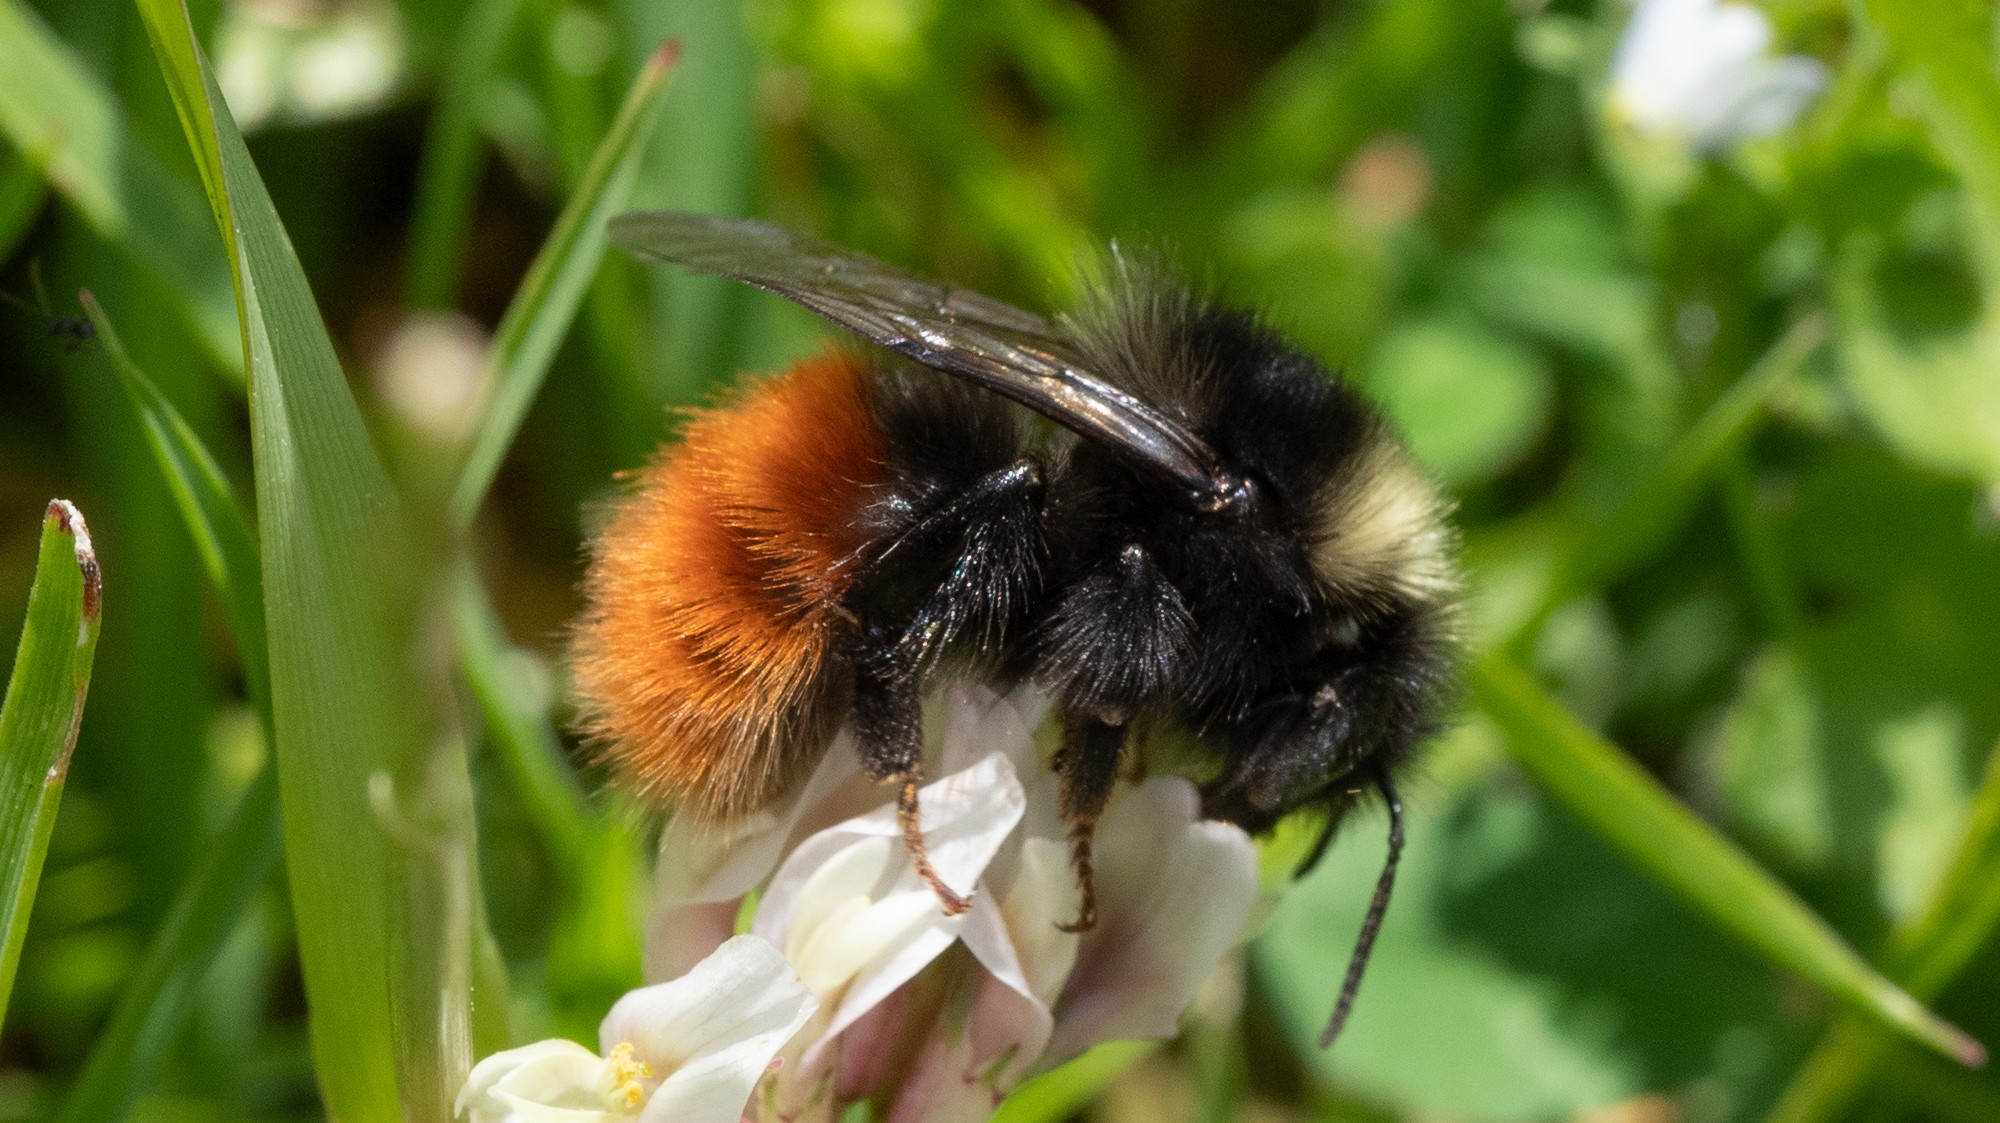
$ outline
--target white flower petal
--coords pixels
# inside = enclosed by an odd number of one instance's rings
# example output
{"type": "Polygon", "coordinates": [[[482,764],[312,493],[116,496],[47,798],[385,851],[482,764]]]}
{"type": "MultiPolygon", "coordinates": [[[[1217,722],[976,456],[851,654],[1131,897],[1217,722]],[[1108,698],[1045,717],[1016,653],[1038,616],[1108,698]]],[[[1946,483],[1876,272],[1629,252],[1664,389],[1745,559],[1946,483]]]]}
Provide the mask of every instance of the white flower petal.
{"type": "Polygon", "coordinates": [[[475,1064],[455,1102],[454,1115],[467,1117],[474,1123],[500,1123],[516,1119],[531,1123],[559,1120],[593,1120],[603,1117],[603,1104],[596,1088],[605,1063],[597,1054],[570,1040],[550,1039],[494,1054],[475,1064]]]}
{"type": "Polygon", "coordinates": [[[1003,697],[982,684],[967,679],[953,683],[946,691],[947,724],[939,756],[938,772],[948,775],[969,767],[992,752],[1005,752],[1020,776],[1034,775],[1039,769],[1039,754],[1032,731],[1039,725],[1051,702],[1046,694],[1028,686],[1003,697]]]}
{"type": "MultiPolygon", "coordinates": [[[[838,1004],[820,1043],[840,1033],[949,947],[965,920],[945,915],[933,892],[913,871],[892,804],[818,833],[801,843],[778,870],[760,903],[752,930],[800,957],[806,975],[840,991],[822,997],[838,1004]],[[867,901],[865,908],[854,907],[856,897],[867,901]]],[[[925,787],[919,794],[928,852],[941,878],[958,892],[969,892],[1022,816],[1026,800],[1010,758],[996,751],[975,765],[925,787]]],[[[817,1045],[806,1059],[811,1064],[819,1054],[817,1045]]]]}
{"type": "Polygon", "coordinates": [[[818,1007],[815,998],[775,947],[755,935],[731,938],[683,978],[633,991],[615,1004],[599,1030],[606,1053],[628,1042],[660,1082],[646,1103],[643,1120],[679,1123],[736,1123],[754,1087],[780,1049],[818,1007]]]}
{"type": "Polygon", "coordinates": [[[1084,936],[1075,965],[1056,1007],[1056,1028],[1044,1064],[1061,1063],[1103,1040],[1171,1036],[1194,994],[1225,953],[1242,939],[1258,895],[1256,854],[1248,835],[1235,825],[1199,819],[1199,798],[1192,784],[1177,777],[1153,777],[1112,805],[1097,833],[1096,872],[1099,895],[1099,925],[1084,936]]]}
{"type": "Polygon", "coordinates": [[[676,816],[662,832],[656,882],[660,901],[673,904],[722,902],[742,897],[777,866],[785,844],[803,819],[842,788],[860,777],[850,734],[843,730],[829,747],[811,778],[797,793],[778,807],[759,811],[729,825],[704,823],[691,816],[676,816]]]}

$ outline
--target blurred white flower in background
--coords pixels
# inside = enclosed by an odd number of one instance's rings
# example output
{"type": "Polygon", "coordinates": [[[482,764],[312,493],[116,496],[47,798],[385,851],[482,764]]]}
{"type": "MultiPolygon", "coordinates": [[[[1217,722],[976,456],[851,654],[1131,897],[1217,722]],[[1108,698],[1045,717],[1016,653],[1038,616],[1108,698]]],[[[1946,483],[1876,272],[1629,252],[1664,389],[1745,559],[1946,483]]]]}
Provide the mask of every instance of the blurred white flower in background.
{"type": "Polygon", "coordinates": [[[440,445],[458,446],[470,439],[478,421],[480,408],[488,389],[491,340],[484,328],[467,316],[454,312],[417,312],[400,319],[381,345],[374,363],[375,385],[382,402],[398,420],[426,439],[440,445]]]}
{"type": "Polygon", "coordinates": [[[603,1056],[567,1040],[547,1040],[489,1056],[473,1068],[457,1100],[456,1113],[472,1123],[609,1123],[622,1119],[649,1123],[738,1123],[750,1094],[781,1048],[813,1014],[818,1002],[775,946],[749,935],[728,939],[682,978],[632,991],[615,1004],[600,1028],[603,1056]]]}
{"type": "Polygon", "coordinates": [[[246,132],[273,120],[307,123],[336,119],[369,111],[385,103],[403,78],[406,60],[405,35],[396,6],[379,0],[350,0],[329,4],[296,0],[234,0],[223,8],[216,34],[216,78],[232,115],[246,132]]]}
{"type": "Polygon", "coordinates": [[[1767,136],[1787,128],[1825,87],[1828,71],[1818,60],[1802,55],[1770,56],[1772,26],[1761,10],[1733,0],[1640,0],[1621,40],[1611,70],[1608,107],[1614,118],[1644,136],[1680,141],[1702,151],[1716,151],[1739,141],[1767,136]]]}

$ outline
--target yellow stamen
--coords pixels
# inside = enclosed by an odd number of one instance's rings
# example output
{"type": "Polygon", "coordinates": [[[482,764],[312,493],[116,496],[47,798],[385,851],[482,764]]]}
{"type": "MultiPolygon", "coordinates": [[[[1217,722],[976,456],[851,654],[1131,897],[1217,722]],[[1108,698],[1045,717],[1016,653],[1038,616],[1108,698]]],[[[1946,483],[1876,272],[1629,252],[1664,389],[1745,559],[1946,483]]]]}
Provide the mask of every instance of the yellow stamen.
{"type": "Polygon", "coordinates": [[[600,1095],[607,1109],[615,1112],[636,1114],[643,1105],[647,1094],[643,1082],[652,1076],[650,1066],[636,1058],[634,1046],[628,1042],[622,1042],[612,1048],[606,1060],[604,1071],[599,1080],[600,1095]]]}

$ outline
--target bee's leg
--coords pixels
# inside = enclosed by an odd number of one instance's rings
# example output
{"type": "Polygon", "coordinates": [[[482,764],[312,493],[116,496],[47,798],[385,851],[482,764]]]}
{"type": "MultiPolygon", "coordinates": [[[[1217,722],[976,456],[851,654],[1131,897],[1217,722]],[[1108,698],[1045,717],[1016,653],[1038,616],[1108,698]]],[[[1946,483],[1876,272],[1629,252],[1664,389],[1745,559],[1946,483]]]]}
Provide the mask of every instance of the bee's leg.
{"type": "Polygon", "coordinates": [[[1128,725],[1094,716],[1064,714],[1063,742],[1055,762],[1062,781],[1061,814],[1068,827],[1072,863],[1081,889],[1077,919],[1057,927],[1072,933],[1087,931],[1097,924],[1096,894],[1092,850],[1096,826],[1114,788],[1128,725]]]}
{"type": "Polygon", "coordinates": [[[945,884],[930,860],[922,832],[918,795],[923,773],[922,720],[918,669],[894,643],[872,652],[866,644],[856,660],[853,720],[857,750],[865,770],[876,780],[898,783],[897,807],[899,823],[915,873],[934,891],[948,916],[966,912],[971,902],[945,884]]]}
{"type": "Polygon", "coordinates": [[[1064,735],[1057,763],[1063,784],[1062,805],[1081,894],[1079,914],[1064,930],[1085,931],[1097,922],[1092,848],[1096,824],[1115,786],[1129,722],[1149,707],[1172,697],[1195,659],[1192,621],[1181,595],[1142,545],[1128,542],[1067,586],[1042,624],[1036,643],[1037,675],[1059,693],[1064,735]]]}
{"type": "Polygon", "coordinates": [[[879,585],[864,589],[858,605],[863,637],[855,650],[854,725],[858,752],[871,777],[898,785],[898,817],[915,872],[935,891],[948,914],[963,913],[970,903],[942,881],[928,856],[922,832],[918,793],[923,780],[922,677],[946,646],[965,636],[995,648],[1007,623],[1022,610],[1036,583],[1041,548],[1042,471],[1034,461],[1024,459],[986,474],[904,530],[876,559],[874,576],[879,585]],[[912,610],[898,603],[894,591],[914,586],[926,589],[912,610]],[[887,597],[873,598],[876,586],[891,591],[887,597]]]}

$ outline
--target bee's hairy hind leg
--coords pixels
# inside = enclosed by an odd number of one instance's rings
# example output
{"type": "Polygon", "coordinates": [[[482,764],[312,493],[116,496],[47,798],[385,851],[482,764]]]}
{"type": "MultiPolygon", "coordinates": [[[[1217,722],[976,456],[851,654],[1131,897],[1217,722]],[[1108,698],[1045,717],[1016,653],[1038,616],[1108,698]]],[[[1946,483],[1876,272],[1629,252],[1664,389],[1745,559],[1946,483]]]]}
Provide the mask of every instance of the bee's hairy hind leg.
{"type": "Polygon", "coordinates": [[[1078,933],[1095,928],[1098,919],[1093,846],[1096,827],[1116,783],[1128,725],[1099,716],[1071,714],[1063,718],[1064,736],[1056,763],[1062,782],[1061,811],[1069,827],[1071,859],[1079,884],[1079,912],[1074,920],[1057,926],[1065,932],[1078,933]]]}
{"type": "Polygon", "coordinates": [[[914,871],[935,892],[946,915],[960,915],[970,908],[970,895],[958,893],[944,882],[929,856],[922,830],[919,790],[923,782],[923,748],[919,677],[908,659],[900,658],[894,646],[870,652],[866,645],[856,661],[854,720],[857,751],[865,771],[876,780],[898,784],[897,817],[914,871]]]}

